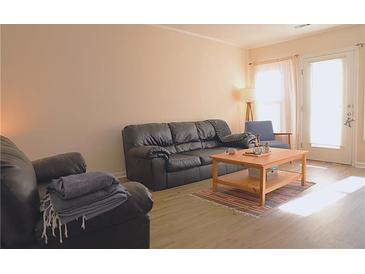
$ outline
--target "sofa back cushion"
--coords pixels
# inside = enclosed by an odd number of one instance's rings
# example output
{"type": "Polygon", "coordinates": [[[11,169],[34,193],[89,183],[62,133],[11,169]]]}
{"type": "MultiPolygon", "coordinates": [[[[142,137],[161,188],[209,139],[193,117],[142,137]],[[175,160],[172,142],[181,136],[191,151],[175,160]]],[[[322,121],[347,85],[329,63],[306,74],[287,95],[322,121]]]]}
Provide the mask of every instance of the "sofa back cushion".
{"type": "Polygon", "coordinates": [[[126,153],[129,149],[133,147],[144,146],[152,145],[164,147],[174,154],[175,150],[173,145],[173,141],[169,125],[166,123],[148,123],[150,124],[132,125],[127,126],[122,130],[124,149],[126,153]]]}
{"type": "Polygon", "coordinates": [[[12,142],[7,138],[1,135],[1,243],[2,247],[25,247],[31,244],[35,241],[34,229],[37,221],[40,217],[39,207],[40,203],[35,173],[32,164],[25,154],[12,142]]]}
{"type": "Polygon", "coordinates": [[[205,148],[214,148],[222,145],[218,138],[220,133],[223,137],[231,133],[231,132],[226,122],[222,120],[205,120],[207,121],[189,122],[157,123],[153,123],[137,125],[130,125],[125,127],[122,132],[124,148],[125,153],[132,147],[152,145],[165,147],[171,153],[191,151],[193,150],[205,148]]]}
{"type": "Polygon", "coordinates": [[[201,141],[200,141],[198,133],[197,128],[194,122],[172,122],[174,123],[169,123],[174,144],[177,152],[182,152],[194,150],[202,148],[201,141]]]}
{"type": "Polygon", "coordinates": [[[200,139],[202,144],[202,148],[211,148],[218,147],[220,144],[217,138],[216,132],[212,124],[208,121],[200,121],[195,123],[197,128],[198,135],[200,139]]]}
{"type": "Polygon", "coordinates": [[[226,136],[231,135],[231,131],[226,121],[218,119],[210,119],[212,120],[208,120],[214,128],[218,139],[221,140],[226,136]]]}

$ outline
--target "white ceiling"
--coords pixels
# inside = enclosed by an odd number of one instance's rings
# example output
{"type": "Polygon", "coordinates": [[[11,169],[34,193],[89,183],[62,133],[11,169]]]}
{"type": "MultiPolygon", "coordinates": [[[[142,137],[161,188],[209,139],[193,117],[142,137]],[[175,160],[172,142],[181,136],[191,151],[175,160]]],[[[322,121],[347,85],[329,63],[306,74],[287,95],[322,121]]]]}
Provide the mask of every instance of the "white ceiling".
{"type": "Polygon", "coordinates": [[[307,27],[298,29],[294,28],[295,24],[238,24],[234,25],[230,24],[170,24],[168,25],[162,25],[162,27],[181,32],[225,43],[245,48],[253,48],[289,40],[314,34],[320,32],[326,31],[333,28],[338,28],[342,25],[326,24],[313,24],[307,27]]]}

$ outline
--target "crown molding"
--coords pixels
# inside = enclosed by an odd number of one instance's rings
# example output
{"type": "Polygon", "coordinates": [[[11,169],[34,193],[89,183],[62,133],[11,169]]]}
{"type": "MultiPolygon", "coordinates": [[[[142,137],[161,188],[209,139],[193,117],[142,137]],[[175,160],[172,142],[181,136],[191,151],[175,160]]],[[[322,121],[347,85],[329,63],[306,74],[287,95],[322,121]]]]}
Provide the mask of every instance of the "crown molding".
{"type": "Polygon", "coordinates": [[[219,43],[234,47],[242,49],[242,48],[240,45],[232,43],[222,40],[207,36],[195,33],[188,31],[183,30],[172,27],[167,26],[163,25],[153,24],[149,26],[151,26],[156,27],[162,29],[168,30],[180,33],[187,35],[192,36],[203,39],[208,40],[219,43]]]}

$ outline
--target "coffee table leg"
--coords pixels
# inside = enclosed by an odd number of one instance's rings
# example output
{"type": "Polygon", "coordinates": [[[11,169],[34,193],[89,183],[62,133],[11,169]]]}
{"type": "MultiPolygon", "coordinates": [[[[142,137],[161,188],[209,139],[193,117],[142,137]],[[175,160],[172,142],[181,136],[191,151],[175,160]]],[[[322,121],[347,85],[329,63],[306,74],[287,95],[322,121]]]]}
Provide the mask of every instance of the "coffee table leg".
{"type": "Polygon", "coordinates": [[[302,176],[301,181],[301,185],[304,186],[306,182],[306,154],[303,154],[302,157],[302,167],[301,174],[302,176]]]}
{"type": "Polygon", "coordinates": [[[213,160],[213,170],[212,187],[212,191],[215,192],[217,191],[217,185],[218,169],[218,162],[217,160],[213,160]]]}
{"type": "Polygon", "coordinates": [[[261,168],[260,171],[260,206],[264,206],[265,204],[265,197],[266,181],[266,170],[265,168],[261,168]]]}

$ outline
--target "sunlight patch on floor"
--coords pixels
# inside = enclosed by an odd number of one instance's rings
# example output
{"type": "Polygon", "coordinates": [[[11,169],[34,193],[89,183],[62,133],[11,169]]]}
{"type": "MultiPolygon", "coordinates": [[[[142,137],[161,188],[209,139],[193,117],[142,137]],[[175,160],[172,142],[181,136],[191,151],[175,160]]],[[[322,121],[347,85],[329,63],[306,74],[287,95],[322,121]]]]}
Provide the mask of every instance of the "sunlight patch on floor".
{"type": "Polygon", "coordinates": [[[308,194],[304,196],[289,202],[279,207],[279,209],[284,211],[302,216],[308,216],[314,213],[319,211],[328,206],[335,203],[349,194],[360,189],[365,186],[365,178],[361,177],[354,176],[350,176],[342,180],[317,191],[308,194]]]}
{"type": "Polygon", "coordinates": [[[365,179],[364,177],[350,176],[336,183],[331,186],[332,189],[338,191],[338,192],[351,193],[358,190],[363,187],[365,186],[365,179]]]}
{"type": "Polygon", "coordinates": [[[307,164],[307,167],[317,169],[327,170],[329,168],[327,167],[315,165],[313,165],[307,164]]]}

